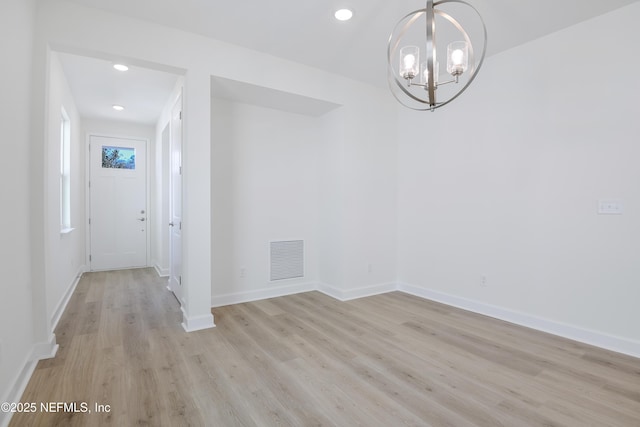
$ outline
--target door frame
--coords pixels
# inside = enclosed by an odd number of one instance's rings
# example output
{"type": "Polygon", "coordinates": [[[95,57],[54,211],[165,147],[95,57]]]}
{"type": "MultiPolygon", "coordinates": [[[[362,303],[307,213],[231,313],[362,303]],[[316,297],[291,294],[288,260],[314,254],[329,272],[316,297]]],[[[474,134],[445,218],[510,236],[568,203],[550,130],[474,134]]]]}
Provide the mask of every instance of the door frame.
{"type": "Polygon", "coordinates": [[[147,220],[146,247],[146,255],[145,266],[150,267],[151,232],[151,225],[155,219],[155,213],[150,202],[150,154],[150,142],[149,138],[129,135],[115,134],[91,131],[86,133],[85,140],[85,214],[87,231],[85,234],[85,264],[87,267],[87,271],[92,271],[90,258],[91,252],[91,227],[89,222],[91,214],[91,194],[90,189],[91,167],[91,153],[89,148],[92,136],[99,137],[137,140],[138,141],[144,141],[146,146],[145,160],[146,164],[145,189],[145,199],[147,220]]]}
{"type": "Polygon", "coordinates": [[[184,206],[184,188],[182,179],[184,134],[183,121],[183,112],[184,108],[183,99],[183,92],[181,89],[174,100],[169,111],[169,145],[168,149],[169,157],[168,179],[169,189],[169,213],[168,217],[169,221],[169,238],[168,242],[169,262],[169,276],[167,284],[167,288],[173,293],[182,307],[185,303],[184,294],[184,289],[182,283],[182,267],[183,263],[182,250],[183,246],[182,239],[182,234],[180,231],[180,238],[179,245],[176,249],[174,239],[174,230],[177,225],[182,231],[182,222],[184,206]],[[178,119],[180,123],[180,173],[181,179],[180,192],[180,224],[174,224],[173,212],[174,202],[174,185],[173,181],[174,177],[173,163],[174,137],[174,121],[176,108],[179,110],[180,118],[178,119]],[[174,269],[174,262],[175,252],[179,252],[180,264],[180,272],[178,280],[174,281],[175,272],[174,269]]]}

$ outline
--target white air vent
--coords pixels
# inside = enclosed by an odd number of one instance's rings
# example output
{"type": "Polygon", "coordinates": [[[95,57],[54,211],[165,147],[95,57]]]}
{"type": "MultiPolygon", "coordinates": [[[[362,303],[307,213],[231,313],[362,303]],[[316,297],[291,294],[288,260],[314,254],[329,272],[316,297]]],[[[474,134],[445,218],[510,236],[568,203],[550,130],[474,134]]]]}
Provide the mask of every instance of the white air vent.
{"type": "Polygon", "coordinates": [[[270,281],[282,280],[287,279],[304,277],[304,244],[303,240],[290,240],[288,241],[274,241],[270,242],[270,281]]]}

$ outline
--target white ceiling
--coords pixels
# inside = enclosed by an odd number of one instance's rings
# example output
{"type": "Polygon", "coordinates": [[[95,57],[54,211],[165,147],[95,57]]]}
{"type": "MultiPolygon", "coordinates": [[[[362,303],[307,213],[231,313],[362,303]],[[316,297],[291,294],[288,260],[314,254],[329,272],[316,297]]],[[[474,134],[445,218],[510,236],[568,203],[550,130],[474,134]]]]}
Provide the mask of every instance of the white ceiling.
{"type": "Polygon", "coordinates": [[[129,70],[125,72],[116,71],[113,67],[114,63],[103,59],[91,58],[65,53],[57,52],[58,56],[80,114],[84,117],[132,122],[143,124],[155,124],[159,117],[177,81],[177,75],[128,64],[129,70]],[[116,111],[111,107],[115,104],[125,107],[124,111],[116,111]]]}
{"type": "MultiPolygon", "coordinates": [[[[386,87],[386,48],[389,35],[398,20],[410,11],[424,7],[424,0],[336,0],[316,1],[282,0],[259,1],[255,0],[233,1],[207,0],[70,0],[71,2],[188,31],[270,54],[382,87],[386,87]],[[333,12],[340,7],[351,7],[356,14],[350,22],[338,22],[333,17],[333,12]]],[[[488,30],[488,56],[497,53],[637,1],[633,0],[467,0],[481,13],[488,30]]],[[[72,88],[81,71],[69,77],[72,88]]],[[[72,66],[64,62],[66,72],[72,66]]],[[[142,74],[140,83],[147,78],[142,74]]]]}

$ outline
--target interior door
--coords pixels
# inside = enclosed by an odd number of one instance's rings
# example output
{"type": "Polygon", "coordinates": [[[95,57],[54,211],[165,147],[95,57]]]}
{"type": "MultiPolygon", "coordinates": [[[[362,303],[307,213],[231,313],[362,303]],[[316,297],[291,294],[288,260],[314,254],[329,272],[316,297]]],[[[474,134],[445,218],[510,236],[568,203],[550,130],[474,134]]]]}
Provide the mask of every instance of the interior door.
{"type": "Polygon", "coordinates": [[[147,266],[147,234],[146,177],[146,141],[142,140],[91,135],[90,140],[90,256],[89,261],[91,271],[142,267],[147,266]]]}
{"type": "Polygon", "coordinates": [[[169,287],[173,292],[182,305],[183,288],[182,287],[182,245],[181,241],[182,219],[182,100],[180,96],[172,110],[171,118],[170,159],[170,269],[169,287]]]}

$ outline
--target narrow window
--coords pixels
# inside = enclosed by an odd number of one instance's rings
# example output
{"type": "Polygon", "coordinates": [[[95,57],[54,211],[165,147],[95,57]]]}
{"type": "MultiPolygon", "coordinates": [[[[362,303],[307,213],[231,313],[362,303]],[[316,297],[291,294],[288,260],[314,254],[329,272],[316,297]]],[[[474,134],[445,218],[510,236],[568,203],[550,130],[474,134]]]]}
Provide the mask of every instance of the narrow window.
{"type": "Polygon", "coordinates": [[[71,231],[71,214],[70,185],[71,184],[70,175],[71,170],[70,163],[70,120],[65,110],[62,108],[61,121],[60,148],[60,225],[61,231],[71,231]]]}

